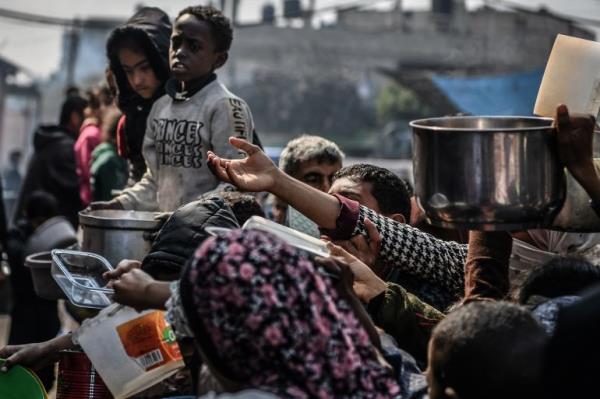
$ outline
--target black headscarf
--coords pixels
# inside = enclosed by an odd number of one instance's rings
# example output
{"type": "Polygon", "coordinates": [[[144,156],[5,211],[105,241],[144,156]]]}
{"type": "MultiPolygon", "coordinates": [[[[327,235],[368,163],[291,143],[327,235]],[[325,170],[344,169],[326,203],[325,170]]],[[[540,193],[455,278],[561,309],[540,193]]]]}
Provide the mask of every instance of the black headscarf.
{"type": "Polygon", "coordinates": [[[152,7],[143,7],[124,24],[114,29],[107,40],[106,49],[111,69],[114,75],[118,89],[117,104],[120,109],[125,115],[124,131],[125,135],[127,152],[126,156],[134,165],[136,181],[145,170],[142,154],[142,147],[146,126],[147,117],[155,100],[165,94],[164,85],[169,78],[170,73],[168,59],[169,44],[172,26],[167,14],[158,8],[152,7]],[[135,92],[128,83],[127,77],[119,61],[118,54],[121,43],[127,39],[133,39],[144,52],[157,78],[163,83],[151,99],[144,99],[135,92]]]}

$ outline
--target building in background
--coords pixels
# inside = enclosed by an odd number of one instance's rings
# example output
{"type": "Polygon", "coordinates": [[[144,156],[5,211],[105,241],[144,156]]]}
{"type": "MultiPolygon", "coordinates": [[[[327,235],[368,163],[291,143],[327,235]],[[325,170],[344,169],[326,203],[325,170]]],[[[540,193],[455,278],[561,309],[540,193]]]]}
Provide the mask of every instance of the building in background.
{"type": "MultiPolygon", "coordinates": [[[[503,94],[502,82],[520,82],[519,104],[526,104],[537,92],[536,83],[529,79],[538,79],[558,33],[594,40],[594,34],[573,21],[542,9],[533,10],[520,8],[504,9],[486,6],[468,11],[463,0],[432,0],[430,10],[418,11],[404,10],[400,0],[387,12],[362,7],[338,8],[336,23],[316,28],[311,20],[315,15],[313,0],[305,10],[299,0],[282,0],[277,8],[265,1],[262,22],[254,24],[236,24],[234,41],[229,60],[218,76],[234,91],[246,99],[251,106],[257,127],[267,145],[281,145],[294,135],[306,132],[324,135],[340,142],[347,151],[368,154],[379,144],[384,125],[393,121],[403,122],[414,117],[474,111],[468,105],[481,100],[474,99],[488,86],[503,94]],[[388,86],[393,83],[401,87],[397,98],[386,103],[398,108],[396,113],[380,111],[379,104],[385,104],[388,86]]],[[[106,62],[104,43],[109,32],[122,20],[88,19],[73,24],[65,30],[62,61],[57,71],[43,86],[43,121],[55,121],[61,95],[69,84],[87,86],[103,79],[106,62]]],[[[490,101],[485,110],[495,114],[509,112],[502,101],[490,101]]],[[[212,2],[223,7],[236,19],[240,1],[212,2]]]]}
{"type": "Polygon", "coordinates": [[[61,59],[57,70],[51,75],[47,81],[41,83],[40,87],[43,93],[42,106],[42,120],[46,123],[56,123],[57,121],[62,101],[68,88],[75,86],[85,89],[104,80],[104,73],[107,63],[105,44],[109,34],[116,26],[122,24],[126,20],[101,18],[94,18],[83,20],[74,20],[70,26],[66,27],[63,33],[61,59]]]}

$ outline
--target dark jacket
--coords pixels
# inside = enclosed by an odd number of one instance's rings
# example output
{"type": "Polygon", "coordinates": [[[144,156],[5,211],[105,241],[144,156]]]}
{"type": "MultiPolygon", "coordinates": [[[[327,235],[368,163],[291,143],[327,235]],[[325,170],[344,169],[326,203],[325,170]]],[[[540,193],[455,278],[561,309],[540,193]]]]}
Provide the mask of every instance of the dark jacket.
{"type": "Polygon", "coordinates": [[[168,219],[156,235],[150,253],[143,259],[142,269],[150,274],[155,278],[161,280],[173,280],[178,279],[181,271],[186,263],[190,259],[197,248],[210,235],[204,230],[208,226],[215,226],[234,229],[239,227],[236,218],[228,205],[219,196],[208,199],[203,199],[191,202],[177,209],[168,219]]]}
{"type": "Polygon", "coordinates": [[[24,217],[25,207],[30,194],[37,190],[43,190],[53,195],[57,200],[59,207],[59,215],[65,216],[76,227],[78,219],[78,213],[82,208],[79,192],[79,181],[77,173],[74,149],[75,135],[60,126],[41,125],[34,134],[34,153],[29,163],[23,183],[21,187],[13,218],[15,222],[24,217]]]}
{"type": "Polygon", "coordinates": [[[170,74],[168,59],[168,54],[171,31],[172,27],[168,15],[158,8],[150,7],[144,7],[131,17],[126,23],[112,31],[107,41],[106,49],[111,69],[114,75],[118,89],[117,103],[119,108],[125,115],[123,130],[123,135],[119,138],[125,142],[120,147],[126,151],[120,154],[128,159],[131,164],[132,177],[136,182],[141,178],[146,168],[141,150],[146,127],[146,120],[154,101],[164,95],[164,85],[170,74]],[[126,38],[132,38],[138,42],[144,51],[157,77],[163,84],[157,91],[152,99],[144,99],[132,90],[118,58],[118,52],[119,44],[126,38]]]}

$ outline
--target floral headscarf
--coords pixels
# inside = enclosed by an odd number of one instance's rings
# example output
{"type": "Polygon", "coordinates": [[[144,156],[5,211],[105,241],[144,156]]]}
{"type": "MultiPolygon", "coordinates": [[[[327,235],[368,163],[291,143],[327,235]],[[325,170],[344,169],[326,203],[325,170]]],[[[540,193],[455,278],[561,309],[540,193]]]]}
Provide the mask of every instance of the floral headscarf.
{"type": "Polygon", "coordinates": [[[377,361],[375,350],[367,334],[348,303],[340,297],[328,278],[319,272],[307,256],[273,236],[254,230],[235,230],[225,236],[209,238],[196,252],[194,259],[181,278],[181,294],[185,312],[203,351],[209,346],[208,356],[227,369],[234,380],[241,383],[241,388],[256,388],[288,398],[390,398],[399,395],[399,389],[387,369],[377,361]]]}

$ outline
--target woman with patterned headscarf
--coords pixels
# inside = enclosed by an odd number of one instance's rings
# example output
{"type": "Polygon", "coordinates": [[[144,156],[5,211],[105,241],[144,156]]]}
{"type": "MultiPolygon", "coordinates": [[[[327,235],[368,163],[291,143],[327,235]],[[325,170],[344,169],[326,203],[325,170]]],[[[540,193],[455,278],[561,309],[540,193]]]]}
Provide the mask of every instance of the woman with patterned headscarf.
{"type": "MultiPolygon", "coordinates": [[[[235,230],[226,235],[209,239],[199,248],[180,279],[180,295],[183,317],[175,321],[176,326],[185,319],[209,368],[229,392],[250,390],[287,398],[390,398],[399,396],[399,389],[388,369],[379,362],[376,350],[350,303],[337,292],[328,276],[322,273],[306,254],[265,233],[251,230],[235,230]]],[[[169,312],[177,318],[177,312],[169,312]]]]}

